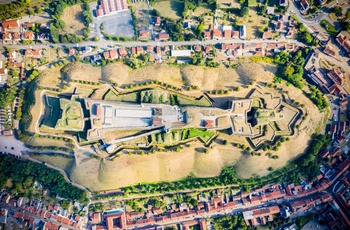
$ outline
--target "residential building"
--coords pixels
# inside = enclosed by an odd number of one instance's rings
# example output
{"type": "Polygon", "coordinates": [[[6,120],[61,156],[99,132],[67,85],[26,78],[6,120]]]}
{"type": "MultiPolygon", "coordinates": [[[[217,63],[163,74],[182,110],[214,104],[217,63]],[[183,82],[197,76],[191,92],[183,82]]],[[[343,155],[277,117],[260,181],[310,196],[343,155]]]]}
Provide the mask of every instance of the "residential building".
{"type": "Polygon", "coordinates": [[[288,3],[288,0],[280,0],[279,3],[280,6],[286,7],[288,3]]]}
{"type": "Polygon", "coordinates": [[[263,33],[262,38],[262,39],[266,40],[264,39],[270,39],[271,37],[271,30],[269,29],[263,33]]]}
{"type": "Polygon", "coordinates": [[[238,30],[234,30],[232,33],[232,38],[237,39],[238,39],[240,34],[238,30]]]}
{"type": "Polygon", "coordinates": [[[302,0],[300,3],[302,11],[307,11],[309,8],[309,4],[307,0],[302,0]]]}
{"type": "Polygon", "coordinates": [[[174,57],[190,57],[191,55],[191,50],[171,50],[171,56],[174,57]]]}
{"type": "Polygon", "coordinates": [[[327,44],[327,45],[324,50],[325,51],[322,51],[330,56],[334,57],[336,54],[336,53],[332,46],[327,44]]]}
{"type": "Polygon", "coordinates": [[[155,40],[162,41],[169,40],[170,37],[168,33],[164,32],[162,32],[158,34],[158,38],[155,40]]]}
{"type": "Polygon", "coordinates": [[[273,15],[274,14],[274,10],[275,10],[273,6],[268,6],[267,9],[266,13],[269,15],[273,15]]]}
{"type": "Polygon", "coordinates": [[[34,33],[30,31],[25,31],[27,32],[23,32],[22,35],[22,40],[34,40],[35,38],[34,33]]]}
{"type": "Polygon", "coordinates": [[[344,31],[343,31],[337,35],[336,40],[341,47],[346,51],[349,56],[350,52],[350,34],[344,31]]]}
{"type": "Polygon", "coordinates": [[[18,19],[14,19],[12,20],[3,20],[1,23],[3,28],[6,29],[13,29],[19,27],[20,23],[19,25],[19,21],[18,19]]]}
{"type": "Polygon", "coordinates": [[[214,29],[212,34],[212,38],[215,39],[221,39],[222,37],[222,31],[218,29],[214,29]]]}
{"type": "Polygon", "coordinates": [[[273,221],[273,215],[279,213],[280,213],[280,208],[276,205],[277,206],[273,206],[264,208],[259,208],[248,211],[243,212],[243,216],[246,223],[249,227],[250,225],[254,226],[262,224],[263,225],[267,223],[268,222],[273,221]]]}
{"type": "Polygon", "coordinates": [[[343,84],[343,72],[339,69],[333,69],[327,73],[327,76],[335,83],[341,85],[343,84]]]}
{"type": "Polygon", "coordinates": [[[125,57],[127,55],[126,51],[124,47],[122,47],[118,49],[119,55],[121,57],[125,57]]]}
{"type": "Polygon", "coordinates": [[[98,17],[100,17],[112,14],[118,13],[118,12],[123,10],[127,10],[128,8],[127,0],[101,0],[96,11],[97,18],[98,17]]]}
{"type": "Polygon", "coordinates": [[[246,40],[244,39],[246,39],[246,26],[244,25],[240,27],[240,39],[246,40]]]}
{"type": "Polygon", "coordinates": [[[150,33],[146,30],[140,30],[139,33],[139,37],[140,39],[147,38],[149,34],[150,33]]]}
{"type": "Polygon", "coordinates": [[[75,54],[76,50],[73,48],[69,48],[68,55],[71,56],[75,54]]]}
{"type": "Polygon", "coordinates": [[[155,18],[154,21],[154,25],[156,26],[160,26],[161,24],[161,19],[159,16],[155,18]]]}
{"type": "Polygon", "coordinates": [[[124,212],[119,213],[115,214],[113,212],[109,214],[105,214],[106,223],[107,227],[107,230],[113,230],[122,229],[126,229],[126,221],[125,217],[124,212]]]}
{"type": "Polygon", "coordinates": [[[5,32],[7,31],[3,32],[2,33],[2,39],[6,41],[8,41],[12,40],[12,34],[9,32],[5,32]]]}

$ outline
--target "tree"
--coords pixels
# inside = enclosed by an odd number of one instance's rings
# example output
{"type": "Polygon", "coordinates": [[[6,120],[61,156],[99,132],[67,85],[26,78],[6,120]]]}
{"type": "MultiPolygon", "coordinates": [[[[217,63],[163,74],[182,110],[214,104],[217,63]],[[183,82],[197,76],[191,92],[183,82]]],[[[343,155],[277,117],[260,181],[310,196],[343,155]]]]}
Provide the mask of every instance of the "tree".
{"type": "Polygon", "coordinates": [[[19,72],[14,70],[11,72],[11,75],[14,77],[18,77],[19,76],[19,72]]]}
{"type": "Polygon", "coordinates": [[[69,200],[62,200],[59,202],[62,208],[67,209],[69,208],[70,202],[69,200]]]}
{"type": "Polygon", "coordinates": [[[54,24],[57,29],[62,29],[66,27],[64,26],[66,26],[64,21],[59,19],[56,19],[54,23],[54,24]]]}
{"type": "Polygon", "coordinates": [[[350,10],[348,10],[345,15],[346,20],[347,19],[350,19],[350,10]]]}
{"type": "Polygon", "coordinates": [[[338,15],[338,17],[342,16],[342,7],[338,6],[335,6],[332,10],[332,12],[336,14],[337,17],[338,15]]]}
{"type": "Polygon", "coordinates": [[[240,13],[239,12],[240,17],[244,17],[248,15],[249,13],[249,8],[247,6],[243,6],[245,7],[242,7],[240,13]]]}

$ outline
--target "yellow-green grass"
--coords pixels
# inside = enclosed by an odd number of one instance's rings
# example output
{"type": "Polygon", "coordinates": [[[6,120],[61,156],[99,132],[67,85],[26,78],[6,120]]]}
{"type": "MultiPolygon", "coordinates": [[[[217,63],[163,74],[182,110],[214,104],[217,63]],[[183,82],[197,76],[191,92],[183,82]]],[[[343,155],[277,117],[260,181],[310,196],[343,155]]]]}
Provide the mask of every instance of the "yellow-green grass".
{"type": "Polygon", "coordinates": [[[30,156],[35,159],[39,160],[43,162],[46,162],[60,168],[64,170],[67,170],[70,166],[73,161],[74,163],[74,158],[70,157],[66,157],[58,155],[54,155],[38,154],[31,154],[30,156]]]}
{"type": "Polygon", "coordinates": [[[73,101],[62,99],[60,101],[60,107],[62,111],[62,116],[57,122],[56,127],[57,129],[72,130],[82,130],[84,126],[83,119],[82,108],[80,102],[76,101],[73,101]]]}
{"type": "Polygon", "coordinates": [[[181,16],[183,9],[184,5],[183,2],[179,1],[159,1],[154,4],[154,9],[159,11],[162,17],[168,17],[174,19],[179,19],[182,15],[181,16]]]}

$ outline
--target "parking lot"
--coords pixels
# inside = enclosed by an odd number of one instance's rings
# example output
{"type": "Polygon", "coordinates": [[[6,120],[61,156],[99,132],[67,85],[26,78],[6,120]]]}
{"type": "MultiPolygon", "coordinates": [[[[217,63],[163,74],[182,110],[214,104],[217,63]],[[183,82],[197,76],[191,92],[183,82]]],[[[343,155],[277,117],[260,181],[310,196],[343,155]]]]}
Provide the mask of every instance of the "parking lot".
{"type": "Polygon", "coordinates": [[[109,35],[114,36],[132,38],[134,35],[134,27],[130,10],[126,10],[128,11],[123,11],[119,12],[116,14],[102,18],[104,30],[103,31],[109,35]]]}

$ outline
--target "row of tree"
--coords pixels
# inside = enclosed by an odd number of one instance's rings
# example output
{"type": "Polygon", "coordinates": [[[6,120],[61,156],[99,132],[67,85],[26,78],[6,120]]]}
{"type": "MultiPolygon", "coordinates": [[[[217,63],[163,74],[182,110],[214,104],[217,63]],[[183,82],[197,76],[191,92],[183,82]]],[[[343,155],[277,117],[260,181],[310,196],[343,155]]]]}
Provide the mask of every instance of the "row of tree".
{"type": "Polygon", "coordinates": [[[14,86],[10,86],[12,87],[8,87],[0,88],[0,108],[3,108],[10,105],[14,100],[15,99],[18,88],[14,86]]]}
{"type": "Polygon", "coordinates": [[[17,188],[17,194],[23,194],[24,190],[28,189],[33,186],[36,181],[42,185],[44,189],[48,189],[52,195],[58,195],[64,198],[72,200],[77,200],[81,202],[87,202],[87,196],[85,191],[81,190],[66,182],[63,176],[57,171],[46,167],[46,166],[38,164],[32,162],[22,161],[15,158],[11,156],[0,155],[0,187],[3,187],[6,183],[9,178],[12,182],[12,186],[17,188]]]}

